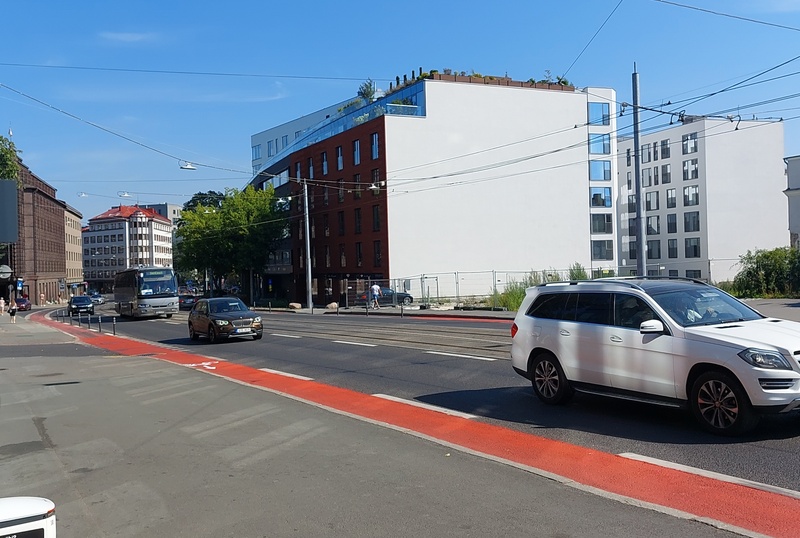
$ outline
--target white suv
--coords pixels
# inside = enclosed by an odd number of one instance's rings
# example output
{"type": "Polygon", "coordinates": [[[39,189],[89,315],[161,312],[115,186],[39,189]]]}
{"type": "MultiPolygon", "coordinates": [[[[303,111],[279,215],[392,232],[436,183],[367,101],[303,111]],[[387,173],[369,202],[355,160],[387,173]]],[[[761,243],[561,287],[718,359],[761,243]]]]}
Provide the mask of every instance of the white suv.
{"type": "Polygon", "coordinates": [[[755,427],[761,413],[784,413],[800,408],[800,323],[766,317],[716,287],[691,279],[651,277],[622,278],[550,283],[529,288],[511,329],[513,369],[531,381],[536,396],[547,404],[563,403],[577,391],[671,406],[689,407],[700,424],[708,431],[728,436],[743,433],[755,427]]]}

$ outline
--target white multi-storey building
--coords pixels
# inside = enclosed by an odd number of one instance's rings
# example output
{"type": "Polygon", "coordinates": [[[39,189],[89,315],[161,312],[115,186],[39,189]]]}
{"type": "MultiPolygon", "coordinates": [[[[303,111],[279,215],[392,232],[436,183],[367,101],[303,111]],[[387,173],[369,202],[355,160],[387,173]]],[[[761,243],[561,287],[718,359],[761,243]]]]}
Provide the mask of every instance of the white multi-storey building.
{"type": "MultiPolygon", "coordinates": [[[[740,256],[757,249],[769,249],[789,245],[783,158],[783,124],[778,122],[752,121],[685,116],[678,126],[640,136],[640,157],[643,212],[646,227],[647,273],[651,275],[685,276],[715,282],[730,281],[737,274],[740,256]]],[[[618,242],[620,246],[621,274],[636,274],[636,243],[635,152],[632,139],[619,139],[618,180],[618,242]]]]}
{"type": "Polygon", "coordinates": [[[89,220],[89,225],[83,229],[83,256],[84,278],[90,288],[105,292],[110,291],[116,273],[129,267],[144,266],[172,266],[172,225],[171,220],[151,209],[135,206],[119,205],[89,220]]]}
{"type": "Polygon", "coordinates": [[[788,198],[788,211],[790,238],[790,243],[793,248],[800,248],[800,156],[792,156],[785,159],[786,165],[787,187],[784,192],[788,198]]]}
{"type": "MultiPolygon", "coordinates": [[[[306,126],[290,146],[267,158],[261,146],[260,160],[255,159],[260,134],[252,136],[256,187],[272,184],[282,197],[291,197],[291,275],[266,275],[292,298],[305,298],[304,262],[305,253],[301,183],[306,183],[309,193],[310,245],[314,295],[322,303],[322,289],[335,298],[344,292],[346,279],[406,279],[414,285],[430,285],[423,277],[437,273],[462,274],[495,269],[516,270],[564,270],[577,263],[599,276],[617,270],[614,194],[617,190],[614,90],[584,89],[498,78],[431,74],[391,90],[371,103],[319,115],[323,119],[315,126],[306,126]]],[[[488,286],[482,283],[479,290],[437,290],[444,295],[488,293],[488,286]]],[[[292,131],[282,126],[265,131],[274,142],[276,133],[292,131]]]]}

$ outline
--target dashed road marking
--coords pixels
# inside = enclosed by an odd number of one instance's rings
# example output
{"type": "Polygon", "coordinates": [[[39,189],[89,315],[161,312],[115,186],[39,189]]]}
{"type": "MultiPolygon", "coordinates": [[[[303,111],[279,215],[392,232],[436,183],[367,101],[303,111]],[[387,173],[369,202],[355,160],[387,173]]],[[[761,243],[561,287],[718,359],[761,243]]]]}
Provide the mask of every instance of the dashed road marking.
{"type": "Polygon", "coordinates": [[[267,368],[261,368],[258,370],[270,373],[280,375],[297,379],[301,380],[312,381],[314,378],[304,376],[271,369],[267,368]]]}
{"type": "Polygon", "coordinates": [[[469,355],[449,353],[443,352],[431,351],[427,351],[424,353],[445,356],[452,357],[473,359],[477,360],[488,361],[495,361],[498,359],[493,358],[473,356],[469,355]]]}

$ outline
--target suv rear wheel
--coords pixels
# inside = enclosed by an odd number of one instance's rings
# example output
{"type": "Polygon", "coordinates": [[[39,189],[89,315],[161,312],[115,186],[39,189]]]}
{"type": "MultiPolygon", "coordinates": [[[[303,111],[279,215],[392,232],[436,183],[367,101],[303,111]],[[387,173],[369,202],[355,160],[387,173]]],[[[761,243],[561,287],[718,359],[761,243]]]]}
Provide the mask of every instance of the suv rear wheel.
{"type": "Polygon", "coordinates": [[[692,387],[690,399],[690,405],[693,413],[703,428],[712,433],[719,435],[735,435],[744,433],[753,429],[758,423],[760,417],[754,410],[741,384],[730,374],[720,371],[710,371],[699,376],[695,381],[692,387]]]}
{"type": "Polygon", "coordinates": [[[548,352],[537,355],[532,361],[530,370],[533,389],[537,397],[543,402],[549,404],[558,404],[563,403],[569,399],[573,394],[573,390],[565,376],[561,367],[555,356],[548,352]]]}

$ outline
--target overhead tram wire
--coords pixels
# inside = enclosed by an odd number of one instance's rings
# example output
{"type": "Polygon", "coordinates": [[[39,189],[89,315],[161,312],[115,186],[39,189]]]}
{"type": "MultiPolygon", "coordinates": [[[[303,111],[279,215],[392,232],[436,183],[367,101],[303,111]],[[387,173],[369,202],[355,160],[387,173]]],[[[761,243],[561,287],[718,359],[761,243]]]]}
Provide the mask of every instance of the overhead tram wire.
{"type": "Polygon", "coordinates": [[[654,1],[665,4],[671,5],[682,8],[689,9],[719,16],[735,19],[762,25],[793,31],[800,32],[800,28],[783,25],[735,15],[717,11],[702,8],[695,6],[687,5],[667,0],[654,0],[654,1]]]}
{"type": "MultiPolygon", "coordinates": [[[[186,161],[186,160],[138,141],[132,138],[90,121],[83,119],[76,115],[54,106],[28,94],[2,83],[0,83],[0,89],[4,88],[18,95],[59,113],[85,124],[146,149],[179,161],[186,161]]],[[[250,175],[250,172],[191,161],[196,166],[250,175]]]]}
{"type": "Polygon", "coordinates": [[[608,22],[620,6],[624,0],[620,0],[617,4],[584,47],[562,76],[562,77],[566,78],[567,75],[572,68],[577,62],[588,48],[600,32],[608,22]]]}

